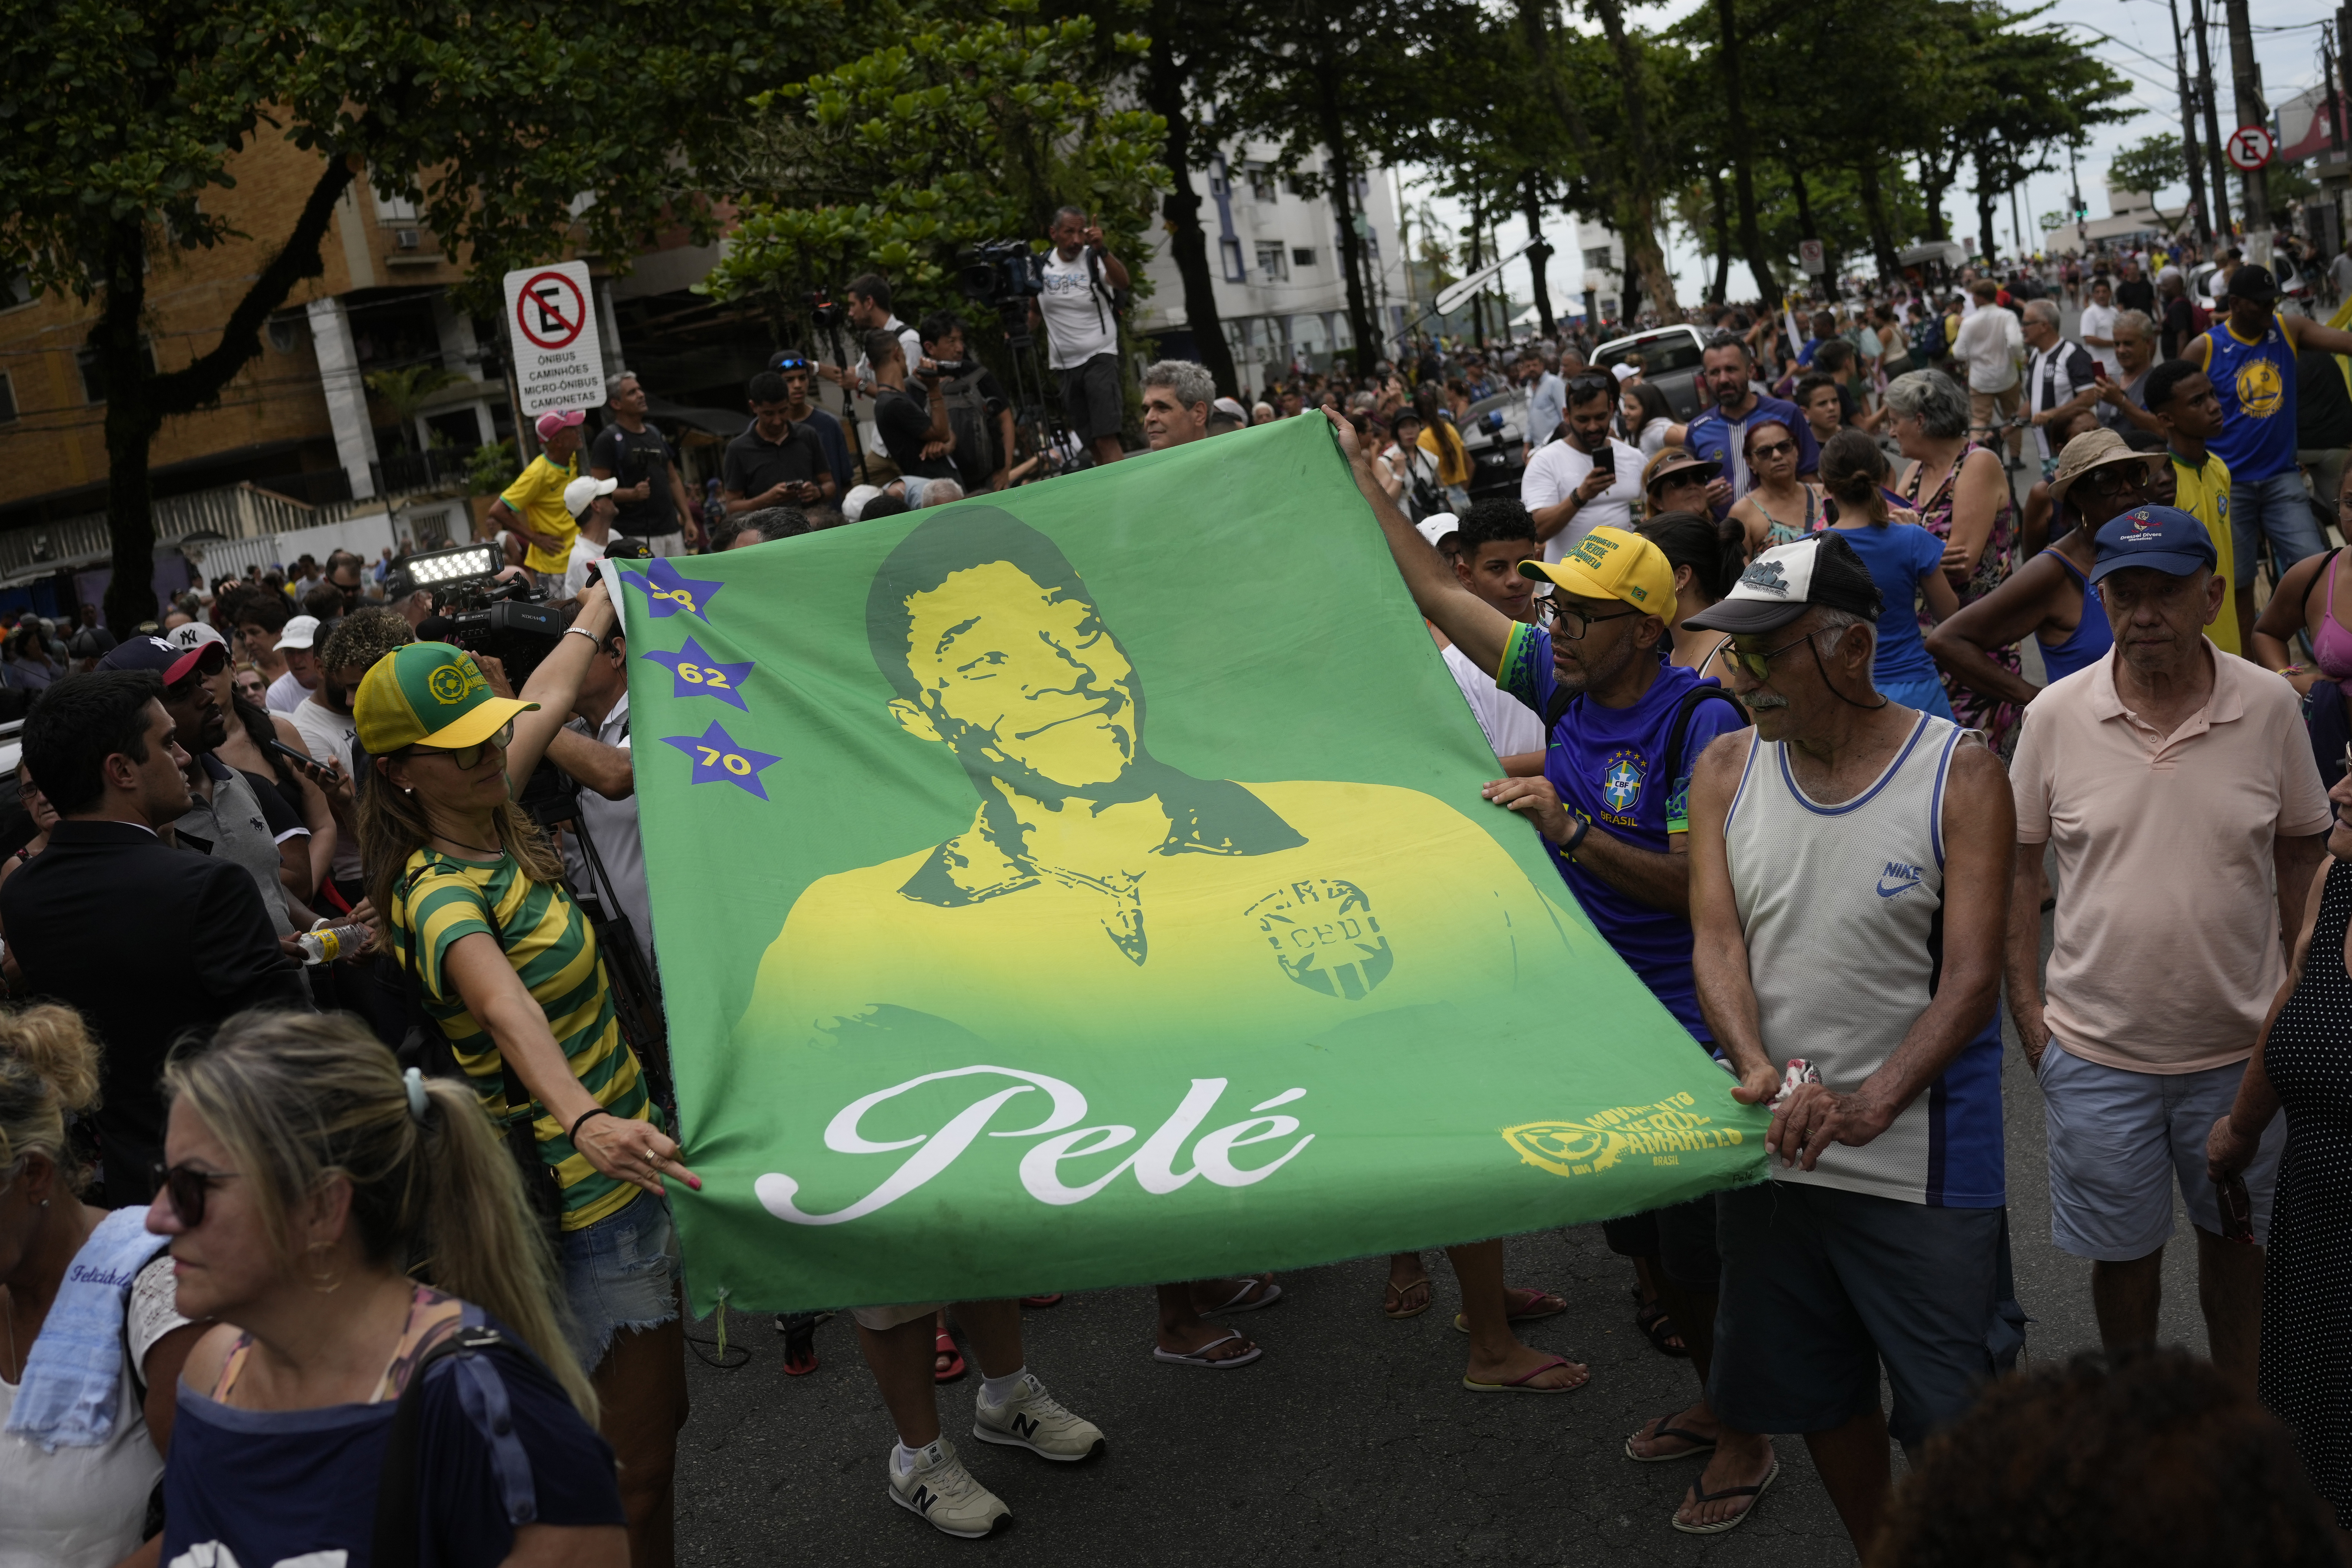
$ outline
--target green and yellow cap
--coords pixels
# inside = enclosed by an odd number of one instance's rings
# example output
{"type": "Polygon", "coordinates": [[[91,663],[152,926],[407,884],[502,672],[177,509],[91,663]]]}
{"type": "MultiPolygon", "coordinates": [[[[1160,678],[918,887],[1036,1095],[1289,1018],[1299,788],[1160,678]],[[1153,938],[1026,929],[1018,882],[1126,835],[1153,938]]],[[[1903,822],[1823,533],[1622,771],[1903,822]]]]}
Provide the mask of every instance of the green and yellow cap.
{"type": "Polygon", "coordinates": [[[373,665],[361,683],[352,707],[359,737],[369,754],[383,757],[414,744],[452,750],[486,741],[522,711],[538,709],[539,704],[496,695],[472,656],[449,643],[425,642],[403,646],[373,665]]]}
{"type": "Polygon", "coordinates": [[[1670,621],[1676,601],[1672,567],[1655,543],[1638,534],[1609,526],[1598,526],[1559,561],[1523,560],[1517,569],[1522,577],[1552,583],[1570,593],[1585,597],[1618,600],[1670,621]]]}

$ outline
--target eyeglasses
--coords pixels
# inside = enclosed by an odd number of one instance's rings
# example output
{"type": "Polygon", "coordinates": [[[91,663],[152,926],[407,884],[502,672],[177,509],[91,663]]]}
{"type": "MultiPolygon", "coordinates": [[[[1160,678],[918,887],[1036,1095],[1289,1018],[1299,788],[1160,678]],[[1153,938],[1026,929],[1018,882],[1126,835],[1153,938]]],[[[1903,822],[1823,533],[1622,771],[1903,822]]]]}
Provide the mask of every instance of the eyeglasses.
{"type": "Polygon", "coordinates": [[[513,725],[510,721],[485,741],[457,748],[437,748],[419,745],[410,748],[412,752],[446,757],[460,771],[469,771],[479,763],[486,750],[493,750],[503,752],[510,743],[513,733],[513,725]]]}
{"type": "Polygon", "coordinates": [[[811,368],[810,362],[797,356],[780,357],[774,363],[772,368],[779,373],[800,371],[806,371],[811,368]]]}
{"type": "Polygon", "coordinates": [[[216,1184],[236,1178],[236,1173],[208,1172],[185,1164],[167,1166],[160,1161],[150,1163],[150,1174],[153,1186],[167,1194],[173,1212],[184,1227],[192,1229],[204,1224],[209,1189],[216,1184]]]}
{"type": "Polygon", "coordinates": [[[1728,650],[1733,660],[1758,682],[1769,680],[1770,674],[1770,661],[1783,654],[1811,640],[1809,633],[1770,650],[1760,652],[1745,651],[1735,647],[1728,650]]]}
{"type": "Polygon", "coordinates": [[[1630,617],[1643,613],[1633,609],[1604,615],[1591,615],[1581,608],[1555,600],[1550,608],[1549,617],[1552,626],[1570,640],[1581,640],[1593,623],[1630,617]]]}
{"type": "Polygon", "coordinates": [[[2083,477],[2084,483],[2101,495],[2114,495],[2116,491],[2137,489],[2132,475],[2126,472],[2120,466],[2111,464],[2104,468],[2094,468],[2083,477]]]}
{"type": "Polygon", "coordinates": [[[1785,454],[1794,454],[1797,445],[1791,440],[1780,442],[1756,446],[1751,450],[1754,457],[1759,458],[1775,458],[1785,454]]]}

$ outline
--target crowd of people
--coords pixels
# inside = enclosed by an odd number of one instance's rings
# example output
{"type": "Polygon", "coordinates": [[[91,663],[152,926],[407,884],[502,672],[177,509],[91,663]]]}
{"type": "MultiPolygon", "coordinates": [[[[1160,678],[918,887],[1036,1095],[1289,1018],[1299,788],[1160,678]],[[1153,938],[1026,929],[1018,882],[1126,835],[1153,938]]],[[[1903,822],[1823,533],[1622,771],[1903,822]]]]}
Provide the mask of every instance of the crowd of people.
{"type": "MultiPolygon", "coordinates": [[[[1222,397],[1203,365],[1162,359],[1139,372],[1141,447],[1158,452],[1283,417],[1323,417],[1496,764],[1482,801],[1532,827],[1593,927],[1769,1123],[1768,1183],[1612,1222],[1651,1342],[1692,1363],[1691,1400],[1626,1434],[1626,1459],[1690,1468],[1673,1528],[1701,1536],[1738,1529],[1783,1476],[1775,1437],[1800,1436],[1857,1551],[1890,1563],[1960,1560],[1964,1539],[2026,1563],[2076,1515],[2006,1510],[1982,1456],[2039,1450],[2095,1489],[2189,1477],[2216,1509],[2257,1509],[2270,1561],[2315,1562],[2352,1533],[2352,1220],[2343,1195],[2352,1016],[2352,617],[2305,475],[2347,516],[2343,470],[2301,455],[2302,360],[2352,353],[2352,335],[2280,310],[2270,273],[2240,264],[2221,282],[2222,317],[2176,342],[2140,307],[2092,314],[2143,278],[2088,279],[2079,342],[2053,301],[1975,279],[1963,301],[1876,300],[1792,320],[1714,313],[1685,416],[1630,362],[1542,343],[1222,397]],[[2053,1241],[2087,1261],[2105,1362],[2013,1377],[2027,1316],[2011,1278],[2000,1085],[2004,1006],[2046,1106],[2053,1241]],[[2177,1191],[2194,1232],[2207,1362],[2151,1352],[2177,1191]],[[1512,385],[1527,401],[1516,495],[1475,479],[1461,430],[1468,404],[1512,385]],[[2227,1475],[2134,1447],[2130,1411],[2185,1443],[2242,1436],[2227,1475]],[[2016,500],[2028,433],[2041,473],[2016,500]]],[[[0,865],[0,1563],[673,1563],[677,1441],[688,1412],[673,1184],[695,1189],[658,1042],[658,957],[637,830],[622,632],[602,559],[745,548],[939,505],[1127,451],[1115,316],[1127,276],[1080,212],[1062,212],[1039,297],[1069,439],[1024,458],[1009,404],[945,311],[901,322],[878,276],[845,291],[862,359],[845,369],[786,348],[745,389],[751,422],[698,499],[625,374],[592,437],[580,412],[541,416],[538,453],[492,508],[506,578],[542,596],[564,628],[525,658],[464,632],[402,552],[224,579],[130,635],[20,627],[9,664],[45,667],[23,728],[21,846],[0,865]],[[145,934],[135,981],[121,959],[125,910],[145,934]],[[869,416],[845,422],[816,405],[820,379],[869,416]]],[[[979,1363],[973,1438],[1072,1463],[1107,1442],[1030,1369],[1015,1301],[858,1306],[856,1331],[889,1423],[888,1497],[947,1534],[985,1537],[1012,1516],[946,1436],[937,1387],[979,1363]]],[[[1465,1391],[1567,1395],[1593,1373],[1517,1337],[1568,1300],[1506,1280],[1498,1240],[1445,1249],[1462,1289],[1465,1391]]],[[[1167,1365],[1236,1372],[1272,1352],[1218,1317],[1274,1305],[1285,1286],[1260,1275],[1160,1284],[1152,1355],[1167,1365]]],[[[1382,1311],[1410,1320],[1433,1300],[1424,1257],[1391,1258],[1382,1311]]],[[[2164,1499],[2101,1500],[2147,1540],[2164,1499]]]]}

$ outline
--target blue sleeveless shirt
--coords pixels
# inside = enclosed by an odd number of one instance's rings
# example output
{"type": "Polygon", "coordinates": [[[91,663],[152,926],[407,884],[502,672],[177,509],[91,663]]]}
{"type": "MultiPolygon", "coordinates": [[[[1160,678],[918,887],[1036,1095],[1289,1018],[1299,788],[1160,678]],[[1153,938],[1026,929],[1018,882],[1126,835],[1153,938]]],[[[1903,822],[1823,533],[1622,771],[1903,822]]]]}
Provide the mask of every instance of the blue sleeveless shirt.
{"type": "Polygon", "coordinates": [[[2279,319],[2272,317],[2258,342],[2249,343],[2238,338],[2226,321],[2217,322],[2205,335],[2210,344],[2208,374],[2223,411],[2223,430],[2207,445],[2229,468],[2233,482],[2251,484],[2294,471],[2297,430],[2295,404],[2296,367],[2294,349],[2279,319]]]}

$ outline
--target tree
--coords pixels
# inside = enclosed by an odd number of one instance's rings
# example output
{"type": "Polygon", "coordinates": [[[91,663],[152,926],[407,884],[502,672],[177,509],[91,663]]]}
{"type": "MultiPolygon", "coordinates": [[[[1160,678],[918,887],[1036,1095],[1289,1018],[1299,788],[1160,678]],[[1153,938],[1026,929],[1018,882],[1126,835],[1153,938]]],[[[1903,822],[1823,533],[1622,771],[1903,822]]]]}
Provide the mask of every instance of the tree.
{"type": "Polygon", "coordinates": [[[1162,159],[1170,176],[1162,205],[1171,254],[1182,287],[1186,319],[1197,353],[1221,395],[1239,395],[1239,374],[1223,331],[1198,193],[1192,185],[1196,145],[1206,144],[1192,115],[1197,83],[1213,79],[1231,66],[1231,50],[1244,40],[1224,25],[1222,15],[1206,15],[1194,0],[1153,0],[1148,22],[1150,46],[1142,79],[1143,101],[1166,123],[1162,159]]]}
{"type": "Polygon", "coordinates": [[[362,379],[369,394],[384,405],[401,428],[404,446],[414,453],[417,448],[414,427],[415,420],[434,394],[463,378],[441,365],[426,363],[383,370],[367,374],[362,379]]]}
{"type": "Polygon", "coordinates": [[[448,253],[467,258],[469,303],[488,301],[504,269],[583,248],[625,263],[655,227],[681,223],[706,239],[716,226],[708,207],[669,205],[673,159],[694,162],[732,133],[707,107],[771,79],[821,19],[739,0],[676,7],[644,0],[582,0],[556,13],[529,0],[10,0],[0,90],[0,269],[27,271],[35,287],[103,301],[88,340],[108,384],[109,515],[114,569],[104,609],[118,632],[153,615],[149,447],[165,419],[210,405],[259,350],[259,331],[299,282],[322,271],[319,248],[339,200],[364,169],[387,191],[415,199],[448,253]],[[198,248],[243,240],[265,250],[215,342],[185,365],[159,374],[142,344],[150,258],[170,247],[198,248]],[[284,234],[243,235],[205,207],[206,194],[234,187],[237,154],[274,136],[320,156],[320,175],[284,234]]]}
{"type": "Polygon", "coordinates": [[[2151,197],[2188,178],[2188,163],[2179,134],[2167,132],[2146,137],[2115,156],[2108,164],[2107,184],[2113,189],[2142,193],[2151,197]]]}

